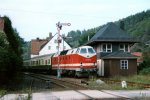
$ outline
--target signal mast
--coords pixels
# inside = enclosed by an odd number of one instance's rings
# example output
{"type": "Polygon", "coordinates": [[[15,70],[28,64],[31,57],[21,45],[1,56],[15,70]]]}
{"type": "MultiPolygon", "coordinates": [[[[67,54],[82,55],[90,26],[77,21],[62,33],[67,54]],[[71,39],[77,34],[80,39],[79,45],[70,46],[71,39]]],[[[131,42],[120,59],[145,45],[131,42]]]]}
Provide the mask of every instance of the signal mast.
{"type": "Polygon", "coordinates": [[[57,74],[57,78],[60,78],[61,76],[60,63],[59,55],[60,49],[59,51],[61,41],[60,36],[60,31],[62,28],[62,26],[70,26],[72,24],[68,23],[63,23],[57,22],[59,23],[56,23],[57,30],[58,32],[58,36],[57,40],[58,44],[58,61],[57,74]]]}

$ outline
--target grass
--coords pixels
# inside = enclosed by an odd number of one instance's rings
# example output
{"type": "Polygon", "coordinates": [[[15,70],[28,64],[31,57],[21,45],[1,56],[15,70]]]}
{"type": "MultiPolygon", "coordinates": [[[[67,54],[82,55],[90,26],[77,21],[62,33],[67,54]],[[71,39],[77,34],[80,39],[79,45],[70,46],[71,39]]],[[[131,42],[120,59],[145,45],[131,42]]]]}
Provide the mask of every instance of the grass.
{"type": "Polygon", "coordinates": [[[121,85],[121,81],[123,80],[132,82],[136,82],[141,83],[150,84],[150,79],[148,75],[135,75],[131,76],[127,76],[125,77],[121,76],[117,76],[109,78],[107,79],[112,80],[117,80],[120,82],[112,83],[99,84],[95,81],[98,79],[102,79],[100,78],[95,77],[97,76],[91,77],[89,77],[89,88],[94,89],[103,90],[101,89],[112,90],[129,90],[144,89],[140,86],[127,86],[127,88],[122,88],[121,85]]]}
{"type": "Polygon", "coordinates": [[[8,92],[6,90],[0,89],[0,98],[6,94],[8,92]]]}
{"type": "Polygon", "coordinates": [[[131,82],[136,82],[141,83],[150,84],[150,78],[149,77],[150,75],[132,75],[134,76],[129,76],[125,77],[121,76],[116,76],[108,79],[115,80],[123,80],[131,82]]]}

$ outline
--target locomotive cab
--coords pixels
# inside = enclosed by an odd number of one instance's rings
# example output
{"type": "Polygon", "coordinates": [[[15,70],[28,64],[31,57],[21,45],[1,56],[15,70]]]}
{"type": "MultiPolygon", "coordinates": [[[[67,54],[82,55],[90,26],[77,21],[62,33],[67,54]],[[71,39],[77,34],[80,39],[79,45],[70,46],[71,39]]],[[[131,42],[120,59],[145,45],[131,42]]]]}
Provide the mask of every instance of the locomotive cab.
{"type": "Polygon", "coordinates": [[[86,46],[78,48],[77,53],[78,51],[78,54],[83,56],[87,58],[89,58],[96,54],[95,50],[91,47],[89,46],[86,46]]]}
{"type": "Polygon", "coordinates": [[[80,64],[80,71],[79,71],[75,74],[79,74],[76,76],[80,76],[81,73],[83,76],[83,73],[86,73],[87,75],[87,72],[94,72],[95,74],[96,70],[96,64],[97,66],[96,61],[96,53],[94,49],[92,47],[88,46],[81,46],[83,47],[79,47],[77,50],[77,54],[80,56],[78,60],[79,60],[80,64]]]}

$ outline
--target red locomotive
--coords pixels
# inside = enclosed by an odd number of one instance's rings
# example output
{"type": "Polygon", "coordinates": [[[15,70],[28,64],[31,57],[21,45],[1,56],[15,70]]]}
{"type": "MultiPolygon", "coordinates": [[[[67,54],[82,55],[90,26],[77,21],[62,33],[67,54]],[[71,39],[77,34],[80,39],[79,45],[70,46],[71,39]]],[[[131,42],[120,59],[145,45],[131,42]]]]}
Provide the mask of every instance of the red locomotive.
{"type": "Polygon", "coordinates": [[[79,76],[87,74],[89,72],[93,72],[95,71],[96,73],[96,54],[93,48],[89,46],[84,46],[77,48],[73,49],[60,52],[60,54],[56,53],[52,58],[52,69],[59,69],[57,68],[61,69],[63,75],[64,74],[71,74],[77,76],[79,76]]]}

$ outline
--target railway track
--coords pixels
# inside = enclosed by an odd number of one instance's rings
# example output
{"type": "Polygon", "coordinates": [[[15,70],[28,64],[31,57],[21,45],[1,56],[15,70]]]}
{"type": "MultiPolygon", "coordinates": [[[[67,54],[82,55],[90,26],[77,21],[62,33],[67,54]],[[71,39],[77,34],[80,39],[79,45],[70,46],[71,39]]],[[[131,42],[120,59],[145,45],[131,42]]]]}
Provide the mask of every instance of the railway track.
{"type": "Polygon", "coordinates": [[[49,82],[55,84],[64,88],[65,89],[71,89],[76,90],[80,89],[85,90],[83,89],[88,89],[88,87],[86,85],[82,84],[78,81],[79,82],[75,81],[72,81],[65,79],[53,77],[46,75],[40,74],[26,73],[26,75],[28,75],[32,77],[40,79],[46,81],[48,83],[49,82]]]}
{"type": "MultiPolygon", "coordinates": [[[[55,84],[64,88],[64,90],[71,90],[75,91],[75,93],[79,94],[85,97],[86,97],[86,99],[94,100],[99,99],[95,97],[91,95],[90,95],[87,93],[89,91],[90,91],[88,87],[89,86],[84,85],[86,84],[81,84],[81,82],[79,82],[83,79],[76,79],[74,82],[73,79],[71,81],[70,78],[58,78],[46,75],[41,74],[25,73],[25,75],[28,75],[35,78],[46,81],[47,82],[49,82],[55,84]],[[82,91],[84,90],[86,91],[87,89],[87,92],[84,92],[82,91]]],[[[94,90],[97,91],[94,93],[98,93],[100,95],[105,94],[103,95],[110,96],[109,100],[110,99],[113,98],[113,100],[119,100],[117,99],[122,100],[127,100],[127,99],[129,100],[129,98],[118,96],[120,95],[116,95],[109,93],[107,93],[103,91],[98,90],[94,90]]],[[[105,100],[105,99],[108,100],[108,98],[102,98],[105,100]]]]}

